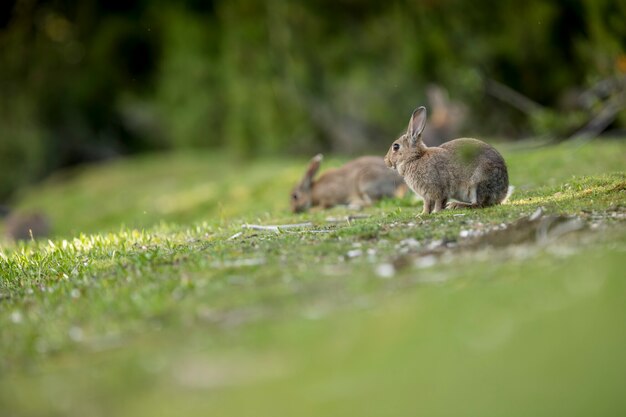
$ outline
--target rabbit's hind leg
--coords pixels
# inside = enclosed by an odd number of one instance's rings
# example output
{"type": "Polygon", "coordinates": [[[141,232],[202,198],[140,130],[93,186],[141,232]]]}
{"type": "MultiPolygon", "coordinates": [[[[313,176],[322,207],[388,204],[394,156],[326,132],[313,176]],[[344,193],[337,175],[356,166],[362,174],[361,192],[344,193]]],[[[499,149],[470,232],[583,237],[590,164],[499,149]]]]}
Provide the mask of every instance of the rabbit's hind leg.
{"type": "Polygon", "coordinates": [[[477,187],[476,200],[472,202],[478,207],[486,207],[495,205],[500,203],[503,198],[502,194],[498,188],[502,188],[494,181],[484,181],[479,183],[477,187]]]}
{"type": "Polygon", "coordinates": [[[456,195],[455,199],[463,201],[454,201],[447,203],[446,208],[450,209],[454,209],[475,208],[479,206],[477,202],[478,198],[477,187],[476,185],[470,185],[469,187],[463,190],[463,192],[456,195]]]}
{"type": "Polygon", "coordinates": [[[470,203],[473,205],[476,205],[478,201],[477,194],[477,188],[479,188],[475,185],[474,185],[469,188],[469,190],[468,195],[470,203]]]}
{"type": "Polygon", "coordinates": [[[446,208],[447,206],[447,200],[443,199],[441,199],[443,200],[437,199],[434,204],[433,213],[438,212],[446,208]]]}
{"type": "Polygon", "coordinates": [[[468,208],[470,209],[487,207],[497,203],[493,197],[493,191],[491,186],[488,182],[484,181],[474,186],[471,186],[468,191],[469,202],[465,202],[457,201],[448,203],[447,208],[452,209],[459,209],[468,208]]]}
{"type": "Polygon", "coordinates": [[[451,202],[447,203],[446,208],[449,209],[458,209],[472,208],[476,208],[480,207],[476,204],[469,203],[456,201],[451,202]]]}

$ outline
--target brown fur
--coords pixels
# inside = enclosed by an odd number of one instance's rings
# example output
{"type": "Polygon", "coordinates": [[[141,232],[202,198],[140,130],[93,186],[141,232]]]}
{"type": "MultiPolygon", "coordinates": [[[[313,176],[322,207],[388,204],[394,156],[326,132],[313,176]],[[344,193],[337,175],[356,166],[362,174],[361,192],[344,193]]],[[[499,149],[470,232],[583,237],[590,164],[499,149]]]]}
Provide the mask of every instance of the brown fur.
{"type": "Polygon", "coordinates": [[[291,194],[291,208],[293,212],[303,212],[313,207],[328,208],[338,205],[349,205],[359,207],[366,206],[385,197],[393,197],[404,185],[402,178],[397,174],[387,168],[383,158],[375,156],[366,156],[355,159],[338,168],[326,170],[316,181],[314,178],[321,164],[322,155],[317,155],[311,161],[303,178],[299,184],[294,187],[291,194]]]}
{"type": "Polygon", "coordinates": [[[5,231],[5,235],[9,238],[15,240],[29,240],[35,238],[43,238],[47,237],[50,231],[50,226],[49,221],[45,215],[38,212],[32,213],[13,213],[8,216],[6,220],[5,231]]]}
{"type": "Polygon", "coordinates": [[[450,141],[438,147],[427,147],[420,138],[426,121],[426,108],[420,107],[414,111],[406,133],[394,142],[385,157],[386,166],[394,169],[402,176],[409,187],[424,198],[423,214],[440,211],[445,208],[476,208],[500,204],[506,197],[508,189],[508,173],[504,159],[495,148],[477,139],[463,138],[450,141]],[[452,198],[459,201],[449,203],[452,198]]]}

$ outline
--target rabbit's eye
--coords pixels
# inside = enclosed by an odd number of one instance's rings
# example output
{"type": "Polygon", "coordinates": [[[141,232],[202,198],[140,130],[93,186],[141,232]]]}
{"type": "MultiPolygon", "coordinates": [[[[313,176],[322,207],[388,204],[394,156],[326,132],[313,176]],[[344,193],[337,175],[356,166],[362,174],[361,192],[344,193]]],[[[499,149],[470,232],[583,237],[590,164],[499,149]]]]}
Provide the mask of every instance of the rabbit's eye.
{"type": "Polygon", "coordinates": [[[298,198],[298,196],[295,192],[293,195],[292,193],[292,198],[293,200],[297,200],[298,198]]]}
{"type": "Polygon", "coordinates": [[[398,151],[400,149],[400,145],[398,143],[394,143],[392,146],[393,151],[398,151]]]}

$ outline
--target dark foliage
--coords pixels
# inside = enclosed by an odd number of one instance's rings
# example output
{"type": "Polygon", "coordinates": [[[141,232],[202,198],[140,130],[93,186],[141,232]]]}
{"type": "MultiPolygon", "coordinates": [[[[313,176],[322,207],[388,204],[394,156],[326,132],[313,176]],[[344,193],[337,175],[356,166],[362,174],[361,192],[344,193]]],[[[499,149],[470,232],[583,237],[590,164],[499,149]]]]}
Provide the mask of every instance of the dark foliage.
{"type": "MultiPolygon", "coordinates": [[[[425,103],[436,110],[441,124],[433,127],[433,142],[445,140],[454,134],[497,136],[515,138],[546,133],[564,137],[578,130],[610,103],[619,109],[623,102],[626,67],[626,7],[623,2],[584,0],[554,2],[478,1],[445,0],[420,2],[407,0],[379,1],[330,0],[294,2],[286,0],[181,1],[19,0],[0,4],[0,200],[17,188],[59,167],[108,158],[125,153],[179,147],[225,147],[244,155],[264,153],[314,153],[325,150],[348,153],[382,152],[416,105],[425,103]],[[484,86],[501,84],[512,90],[491,90],[484,86]],[[515,93],[532,104],[520,107],[515,93]]],[[[625,128],[624,116],[617,112],[601,126],[625,128]]]]}

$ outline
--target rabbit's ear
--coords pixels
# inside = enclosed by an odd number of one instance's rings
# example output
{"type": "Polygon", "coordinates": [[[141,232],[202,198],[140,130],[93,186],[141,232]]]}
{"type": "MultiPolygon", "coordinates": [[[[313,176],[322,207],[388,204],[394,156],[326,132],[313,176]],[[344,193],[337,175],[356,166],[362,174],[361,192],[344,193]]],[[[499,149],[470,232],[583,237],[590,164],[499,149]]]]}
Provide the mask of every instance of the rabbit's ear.
{"type": "Polygon", "coordinates": [[[320,167],[323,156],[321,153],[312,158],[303,178],[301,182],[301,186],[306,189],[310,189],[312,185],[314,177],[318,171],[320,167]]]}
{"type": "Polygon", "coordinates": [[[415,144],[419,138],[425,126],[427,116],[427,112],[425,106],[421,106],[415,109],[410,120],[407,132],[412,144],[415,144]]]}

